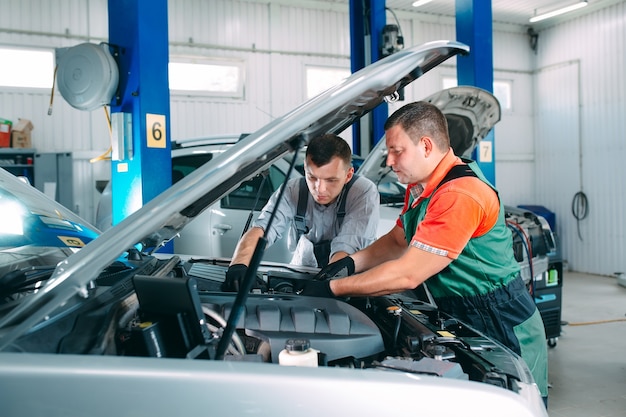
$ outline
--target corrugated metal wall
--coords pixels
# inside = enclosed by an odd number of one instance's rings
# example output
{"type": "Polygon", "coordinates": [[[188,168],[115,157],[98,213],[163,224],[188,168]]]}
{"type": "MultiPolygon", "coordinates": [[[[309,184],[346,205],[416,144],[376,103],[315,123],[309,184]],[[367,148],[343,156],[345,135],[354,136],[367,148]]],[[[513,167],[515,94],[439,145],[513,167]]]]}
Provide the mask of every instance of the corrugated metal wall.
{"type": "Polygon", "coordinates": [[[626,271],[626,224],[625,220],[626,194],[622,179],[626,176],[626,81],[626,2],[622,2],[591,14],[546,30],[539,34],[535,94],[536,201],[552,209],[556,214],[558,231],[563,243],[564,254],[571,268],[578,271],[610,275],[619,271],[626,271]],[[584,210],[575,194],[582,191],[587,199],[588,215],[583,219],[584,210]]]}
{"type": "MultiPolygon", "coordinates": [[[[513,104],[495,128],[497,186],[506,205],[528,204],[543,205],[557,213],[558,230],[564,244],[564,256],[573,268],[583,271],[609,274],[626,268],[621,259],[625,243],[624,221],[620,211],[626,202],[618,181],[623,173],[625,116],[624,51],[625,2],[540,32],[537,55],[530,49],[525,27],[494,26],[494,78],[512,82],[513,104]],[[570,212],[573,195],[582,189],[589,199],[589,217],[580,221],[582,240],[577,237],[577,223],[570,212]]],[[[171,130],[173,139],[230,133],[251,132],[305,101],[304,69],[308,65],[350,67],[349,20],[347,6],[323,4],[316,10],[314,1],[293,5],[231,0],[172,0],[168,1],[170,55],[198,55],[213,58],[235,58],[244,62],[246,73],[245,99],[205,98],[176,95],[171,96],[171,130]]],[[[109,135],[104,111],[83,112],[72,108],[57,93],[51,117],[47,115],[50,93],[39,91],[0,90],[0,118],[30,118],[34,124],[33,139],[39,151],[73,151],[76,212],[93,221],[98,196],[94,182],[111,177],[108,162],[89,163],[109,147],[109,135]]],[[[108,39],[108,0],[3,0],[0,16],[0,45],[10,45],[57,48],[89,41],[97,43],[108,39]]],[[[438,39],[455,39],[454,19],[435,19],[410,13],[397,13],[407,47],[438,39]]],[[[410,86],[405,93],[406,102],[425,97],[441,89],[443,77],[456,77],[455,60],[451,60],[410,86]]],[[[389,105],[390,112],[401,106],[402,102],[389,105]]],[[[343,136],[351,141],[349,130],[343,136]]]]}
{"type": "MultiPolygon", "coordinates": [[[[0,93],[0,117],[15,121],[19,118],[29,119],[34,123],[33,146],[40,152],[72,152],[74,160],[74,204],[73,210],[88,220],[93,220],[99,195],[95,188],[95,180],[110,178],[109,163],[91,164],[89,160],[105,152],[110,143],[106,119],[104,111],[81,112],[70,107],[56,91],[53,97],[52,114],[48,115],[51,97],[51,91],[32,90],[2,89],[0,93]]],[[[0,16],[0,46],[24,46],[38,48],[50,48],[67,47],[88,41],[98,43],[108,39],[108,17],[106,0],[60,0],[52,2],[43,0],[2,0],[0,16]]]]}

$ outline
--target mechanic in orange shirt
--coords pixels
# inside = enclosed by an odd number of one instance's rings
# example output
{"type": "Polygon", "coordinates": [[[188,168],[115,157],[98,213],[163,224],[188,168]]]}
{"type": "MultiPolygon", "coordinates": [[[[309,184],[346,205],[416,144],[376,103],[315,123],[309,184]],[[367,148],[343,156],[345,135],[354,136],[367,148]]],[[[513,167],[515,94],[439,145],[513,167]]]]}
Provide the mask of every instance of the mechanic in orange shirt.
{"type": "Polygon", "coordinates": [[[486,179],[475,162],[462,160],[452,152],[446,118],[436,106],[425,102],[416,102],[404,106],[391,115],[385,124],[387,152],[387,162],[402,183],[408,184],[404,208],[395,227],[368,247],[323,268],[314,281],[307,281],[299,291],[302,295],[325,296],[376,296],[414,289],[427,280],[429,289],[440,309],[502,343],[524,358],[542,394],[547,401],[547,349],[542,319],[521,277],[519,264],[514,257],[511,232],[506,226],[503,206],[494,187],[486,179]],[[348,277],[333,279],[342,269],[347,269],[348,277]]]}

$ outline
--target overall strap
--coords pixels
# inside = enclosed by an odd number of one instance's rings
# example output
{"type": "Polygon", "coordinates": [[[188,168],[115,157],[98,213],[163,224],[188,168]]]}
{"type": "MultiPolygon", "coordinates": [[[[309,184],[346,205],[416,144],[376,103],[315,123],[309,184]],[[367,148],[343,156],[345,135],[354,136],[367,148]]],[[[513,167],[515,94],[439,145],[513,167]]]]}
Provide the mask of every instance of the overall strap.
{"type": "Polygon", "coordinates": [[[344,187],[339,197],[339,204],[337,213],[338,227],[340,227],[346,214],[346,208],[347,195],[350,189],[359,175],[354,175],[351,179],[344,187]]]}
{"type": "Polygon", "coordinates": [[[471,169],[467,162],[472,162],[467,160],[462,161],[467,163],[465,164],[453,166],[450,170],[437,186],[435,190],[439,189],[442,185],[448,182],[458,178],[465,177],[477,177],[476,173],[471,169]]]}
{"type": "Polygon", "coordinates": [[[306,182],[306,177],[301,177],[299,184],[299,194],[298,201],[297,210],[296,214],[294,218],[294,222],[298,235],[298,240],[301,235],[308,233],[309,229],[310,228],[306,227],[305,216],[308,200],[309,191],[306,182]]]}
{"type": "MultiPolygon", "coordinates": [[[[299,194],[296,214],[294,218],[294,223],[298,234],[298,238],[302,235],[308,233],[309,229],[306,225],[305,217],[308,201],[309,191],[306,182],[306,177],[301,177],[299,184],[299,194]]],[[[357,175],[353,175],[352,179],[345,185],[339,197],[339,200],[337,212],[337,218],[339,227],[340,227],[346,214],[346,206],[347,194],[357,178],[357,175]]]]}

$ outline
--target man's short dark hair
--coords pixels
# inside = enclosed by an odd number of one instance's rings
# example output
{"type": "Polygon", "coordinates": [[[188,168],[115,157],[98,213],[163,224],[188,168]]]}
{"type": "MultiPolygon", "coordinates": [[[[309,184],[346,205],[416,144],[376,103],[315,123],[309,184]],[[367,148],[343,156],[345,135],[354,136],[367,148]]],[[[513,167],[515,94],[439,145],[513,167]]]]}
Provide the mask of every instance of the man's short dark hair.
{"type": "Polygon", "coordinates": [[[445,151],[449,148],[450,142],[447,121],[445,116],[438,107],[430,103],[423,101],[419,101],[405,105],[393,113],[386,121],[384,128],[386,130],[398,125],[403,129],[414,142],[418,141],[422,136],[427,136],[433,139],[440,150],[445,151]]]}
{"type": "Polygon", "coordinates": [[[312,163],[319,167],[323,166],[329,163],[333,157],[338,157],[344,161],[346,167],[350,167],[352,163],[352,155],[350,147],[344,139],[337,135],[333,134],[325,134],[323,135],[312,139],[308,145],[306,151],[306,157],[310,159],[312,163]]]}

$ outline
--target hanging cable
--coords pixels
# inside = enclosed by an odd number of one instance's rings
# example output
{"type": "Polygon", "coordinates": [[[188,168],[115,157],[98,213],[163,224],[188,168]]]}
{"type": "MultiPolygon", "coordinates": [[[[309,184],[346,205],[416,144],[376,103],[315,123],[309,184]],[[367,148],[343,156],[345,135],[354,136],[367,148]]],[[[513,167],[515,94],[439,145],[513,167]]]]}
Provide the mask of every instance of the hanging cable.
{"type": "Polygon", "coordinates": [[[580,221],[586,218],[588,214],[588,201],[587,197],[585,193],[580,191],[575,194],[573,199],[571,208],[572,214],[577,221],[577,228],[578,236],[581,241],[583,240],[581,235],[580,226],[580,221]]]}
{"type": "Polygon", "coordinates": [[[529,236],[524,230],[521,225],[515,222],[506,219],[507,226],[520,237],[523,246],[527,255],[529,266],[529,273],[530,277],[529,288],[530,295],[534,295],[534,270],[532,248],[529,236]]]}
{"type": "Polygon", "coordinates": [[[583,170],[584,166],[583,159],[584,155],[583,148],[583,142],[582,131],[583,131],[581,110],[582,106],[581,99],[582,95],[580,62],[577,60],[578,98],[578,136],[579,180],[579,190],[573,197],[571,210],[573,215],[577,222],[577,231],[579,239],[583,241],[579,223],[588,216],[588,202],[587,197],[583,191],[584,177],[583,170]]]}
{"type": "Polygon", "coordinates": [[[53,74],[53,82],[50,97],[49,108],[47,114],[50,115],[52,114],[52,110],[54,94],[56,82],[56,76],[58,68],[58,65],[56,65],[53,74]]]}
{"type": "MultiPolygon", "coordinates": [[[[111,160],[112,144],[104,153],[99,156],[93,158],[88,161],[91,163],[93,163],[104,160],[111,160]]],[[[112,140],[112,128],[111,119],[108,111],[106,106],[103,106],[103,107],[107,121],[107,125],[109,129],[110,143],[112,140]]]]}
{"type": "Polygon", "coordinates": [[[391,8],[385,7],[385,10],[391,13],[398,27],[398,31],[399,39],[398,39],[402,45],[403,44],[404,38],[399,20],[396,14],[391,8]]]}

